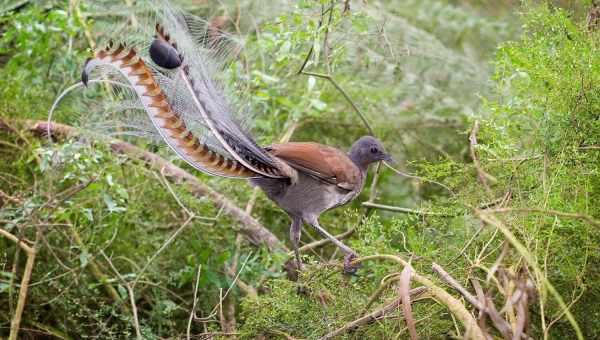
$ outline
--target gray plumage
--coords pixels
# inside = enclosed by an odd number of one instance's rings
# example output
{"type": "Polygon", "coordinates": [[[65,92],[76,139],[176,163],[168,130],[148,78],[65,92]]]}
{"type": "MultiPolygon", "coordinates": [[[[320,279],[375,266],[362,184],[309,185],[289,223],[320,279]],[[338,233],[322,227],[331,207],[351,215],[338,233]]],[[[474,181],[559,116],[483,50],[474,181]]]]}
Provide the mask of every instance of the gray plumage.
{"type": "MultiPolygon", "coordinates": [[[[392,161],[391,157],[386,153],[384,147],[375,137],[365,136],[355,142],[347,155],[340,153],[331,154],[332,161],[342,167],[342,171],[356,173],[357,175],[354,182],[341,187],[310,172],[303,171],[303,167],[295,166],[299,171],[296,184],[282,179],[262,178],[250,179],[251,183],[261,188],[267,196],[289,215],[292,221],[290,228],[290,237],[292,241],[298,268],[302,267],[298,251],[299,242],[303,223],[310,225],[325,237],[329,239],[346,254],[345,263],[347,271],[352,271],[350,264],[351,259],[356,256],[355,252],[321,227],[319,223],[319,216],[326,211],[346,204],[356,198],[363,190],[369,164],[383,160],[392,161]]],[[[314,162],[321,162],[324,160],[314,159],[314,162]]]]}

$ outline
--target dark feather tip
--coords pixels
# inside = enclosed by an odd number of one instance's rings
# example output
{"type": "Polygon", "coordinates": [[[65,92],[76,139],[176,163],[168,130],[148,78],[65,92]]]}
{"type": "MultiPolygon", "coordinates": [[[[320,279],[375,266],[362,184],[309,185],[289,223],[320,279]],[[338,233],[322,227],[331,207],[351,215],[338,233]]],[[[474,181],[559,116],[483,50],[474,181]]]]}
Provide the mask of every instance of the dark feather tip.
{"type": "Polygon", "coordinates": [[[89,75],[86,69],[87,65],[92,59],[93,58],[88,58],[85,63],[81,75],[81,80],[84,85],[85,86],[87,87],[89,79],[89,75]]]}
{"type": "Polygon", "coordinates": [[[152,43],[149,49],[149,53],[151,58],[154,63],[161,67],[168,69],[174,69],[182,65],[182,59],[181,57],[175,48],[166,42],[160,39],[155,39],[152,43]]]}

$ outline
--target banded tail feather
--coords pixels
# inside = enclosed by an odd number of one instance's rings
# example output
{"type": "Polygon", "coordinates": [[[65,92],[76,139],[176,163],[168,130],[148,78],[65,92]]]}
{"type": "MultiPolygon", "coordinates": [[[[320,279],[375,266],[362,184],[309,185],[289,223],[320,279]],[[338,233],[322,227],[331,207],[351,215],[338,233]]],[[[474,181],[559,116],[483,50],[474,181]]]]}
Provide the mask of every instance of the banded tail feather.
{"type": "Polygon", "coordinates": [[[155,28],[157,36],[152,43],[150,50],[150,56],[153,62],[161,67],[169,69],[179,69],[178,75],[181,77],[199,115],[204,123],[226,151],[237,161],[247,168],[256,173],[266,177],[277,178],[288,177],[282,174],[280,163],[272,157],[263,149],[257,146],[253,139],[244,132],[231,117],[228,106],[214,82],[204,71],[202,64],[198,65],[199,70],[192,70],[189,64],[185,64],[185,58],[179,50],[177,44],[161,25],[157,24],[155,28]],[[200,74],[197,80],[194,74],[200,74]]]}
{"type": "Polygon", "coordinates": [[[96,68],[102,66],[111,66],[126,78],[137,95],[154,126],[168,146],[180,157],[193,167],[208,174],[225,177],[240,178],[249,178],[258,177],[257,173],[249,169],[235,159],[228,158],[212,150],[207,144],[203,143],[188,129],[184,120],[172,107],[167,97],[156,80],[152,71],[134,49],[128,48],[120,43],[115,49],[110,46],[95,53],[94,57],[87,60],[82,73],[82,82],[87,85],[90,73],[96,68]]]}

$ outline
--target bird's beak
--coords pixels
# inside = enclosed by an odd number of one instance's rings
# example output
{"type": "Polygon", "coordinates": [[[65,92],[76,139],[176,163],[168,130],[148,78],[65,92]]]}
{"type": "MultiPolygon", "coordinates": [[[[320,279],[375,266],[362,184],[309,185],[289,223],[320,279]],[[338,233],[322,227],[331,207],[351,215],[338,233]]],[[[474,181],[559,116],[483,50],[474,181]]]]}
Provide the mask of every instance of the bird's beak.
{"type": "Polygon", "coordinates": [[[388,163],[395,164],[396,162],[389,154],[385,154],[383,160],[388,163]]]}

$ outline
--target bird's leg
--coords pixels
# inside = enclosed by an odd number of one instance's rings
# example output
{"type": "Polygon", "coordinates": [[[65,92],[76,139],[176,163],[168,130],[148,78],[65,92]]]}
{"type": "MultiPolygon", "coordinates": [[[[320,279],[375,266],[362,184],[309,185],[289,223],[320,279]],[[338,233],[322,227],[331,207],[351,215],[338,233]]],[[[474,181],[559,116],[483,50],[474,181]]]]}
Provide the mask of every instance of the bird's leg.
{"type": "Polygon", "coordinates": [[[292,223],[290,227],[290,238],[292,243],[296,261],[297,269],[300,272],[302,268],[302,262],[300,257],[299,248],[299,243],[301,236],[302,224],[302,220],[298,218],[292,217],[292,223]]]}
{"type": "Polygon", "coordinates": [[[348,274],[354,274],[358,268],[358,266],[352,264],[353,260],[358,257],[356,252],[329,233],[323,228],[320,225],[317,217],[313,216],[304,219],[305,221],[317,230],[322,235],[327,238],[344,252],[344,272],[348,274]]]}

